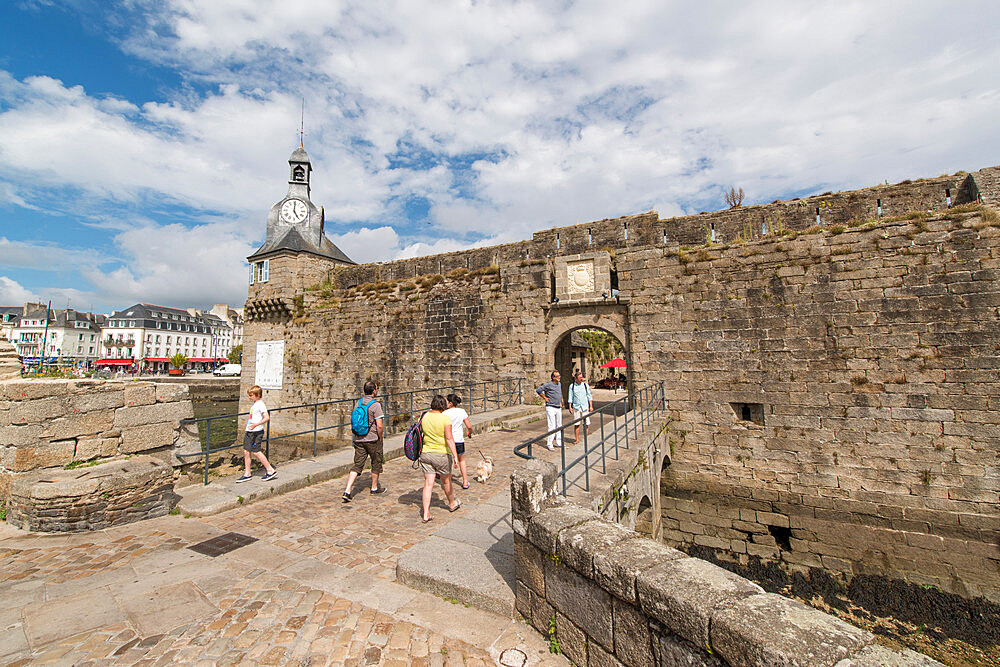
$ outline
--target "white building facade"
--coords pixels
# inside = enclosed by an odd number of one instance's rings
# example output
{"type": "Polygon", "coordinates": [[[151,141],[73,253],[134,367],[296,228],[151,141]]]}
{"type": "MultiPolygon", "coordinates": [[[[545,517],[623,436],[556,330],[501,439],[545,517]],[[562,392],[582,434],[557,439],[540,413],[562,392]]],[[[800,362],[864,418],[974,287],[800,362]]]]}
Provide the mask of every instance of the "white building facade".
{"type": "Polygon", "coordinates": [[[228,323],[214,315],[193,309],[180,309],[149,304],[136,304],[131,307],[117,311],[108,317],[108,322],[102,334],[102,350],[105,356],[98,363],[102,365],[134,368],[140,371],[163,372],[170,368],[169,359],[178,353],[189,359],[183,367],[189,370],[208,370],[220,363],[224,363],[231,347],[231,328],[228,323]]]}
{"type": "Polygon", "coordinates": [[[49,309],[39,304],[25,304],[11,329],[10,339],[24,364],[34,364],[40,362],[87,366],[96,361],[101,353],[100,341],[103,316],[80,312],[70,309],[49,309]]]}

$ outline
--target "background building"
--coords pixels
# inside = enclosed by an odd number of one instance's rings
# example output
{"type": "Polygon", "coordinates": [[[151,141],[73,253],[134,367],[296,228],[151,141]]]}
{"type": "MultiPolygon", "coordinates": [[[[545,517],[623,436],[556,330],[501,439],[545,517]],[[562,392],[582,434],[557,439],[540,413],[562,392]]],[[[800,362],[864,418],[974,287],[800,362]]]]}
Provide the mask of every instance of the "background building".
{"type": "Polygon", "coordinates": [[[44,355],[45,363],[57,363],[61,365],[89,365],[96,360],[101,352],[100,343],[103,316],[80,312],[72,309],[48,309],[44,304],[28,303],[21,308],[21,313],[12,318],[10,339],[24,364],[39,363],[44,355]]]}
{"type": "Polygon", "coordinates": [[[141,371],[159,372],[168,370],[170,356],[180,353],[189,359],[184,368],[191,370],[209,370],[219,363],[225,363],[228,350],[220,346],[220,341],[232,340],[229,322],[194,309],[182,309],[139,303],[111,314],[102,336],[103,357],[98,363],[103,365],[133,367],[141,371]]]}

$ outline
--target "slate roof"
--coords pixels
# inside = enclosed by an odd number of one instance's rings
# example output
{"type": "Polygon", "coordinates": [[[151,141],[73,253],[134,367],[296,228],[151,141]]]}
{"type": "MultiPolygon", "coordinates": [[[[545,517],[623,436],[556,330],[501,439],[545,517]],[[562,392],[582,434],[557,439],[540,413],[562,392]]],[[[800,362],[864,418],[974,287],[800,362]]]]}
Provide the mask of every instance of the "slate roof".
{"type": "Polygon", "coordinates": [[[272,242],[267,242],[247,259],[251,260],[281,250],[288,250],[296,252],[307,252],[350,264],[357,264],[323,235],[320,248],[318,248],[309,242],[295,229],[289,229],[282,237],[272,242]]]}

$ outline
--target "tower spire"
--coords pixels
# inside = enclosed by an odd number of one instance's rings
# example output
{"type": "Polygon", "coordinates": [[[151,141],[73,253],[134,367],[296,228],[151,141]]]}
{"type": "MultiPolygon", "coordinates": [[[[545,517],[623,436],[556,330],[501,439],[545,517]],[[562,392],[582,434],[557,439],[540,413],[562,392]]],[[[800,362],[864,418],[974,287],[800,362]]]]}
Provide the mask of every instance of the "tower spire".
{"type": "Polygon", "coordinates": [[[301,102],[301,107],[300,130],[300,148],[304,148],[303,142],[304,128],[304,97],[302,97],[301,102]]]}

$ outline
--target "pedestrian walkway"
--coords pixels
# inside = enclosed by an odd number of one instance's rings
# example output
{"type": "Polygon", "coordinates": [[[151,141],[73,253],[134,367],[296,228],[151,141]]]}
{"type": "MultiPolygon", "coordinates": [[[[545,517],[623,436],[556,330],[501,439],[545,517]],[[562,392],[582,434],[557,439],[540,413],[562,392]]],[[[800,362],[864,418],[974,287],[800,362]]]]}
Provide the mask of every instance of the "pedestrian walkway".
{"type": "MultiPolygon", "coordinates": [[[[458,491],[464,507],[452,515],[437,488],[429,524],[420,523],[421,474],[403,457],[387,462],[382,480],[389,492],[375,497],[361,490],[350,504],[341,504],[343,479],[334,479],[203,517],[171,516],[92,533],[67,535],[39,535],[3,528],[0,539],[0,664],[136,664],[483,665],[496,665],[506,650],[505,664],[565,665],[569,662],[548,652],[548,643],[526,624],[402,585],[395,576],[398,557],[435,532],[442,539],[468,531],[468,523],[501,515],[503,494],[508,493],[510,473],[519,462],[510,451],[515,444],[542,432],[543,419],[517,429],[476,435],[468,444],[472,470],[479,450],[495,458],[494,476],[485,484],[474,483],[468,491],[458,491]],[[231,533],[248,536],[256,541],[213,557],[188,547],[231,533]]],[[[371,478],[365,472],[355,486],[363,490],[371,478]]],[[[446,563],[462,565],[461,554],[452,553],[446,563]]]]}

